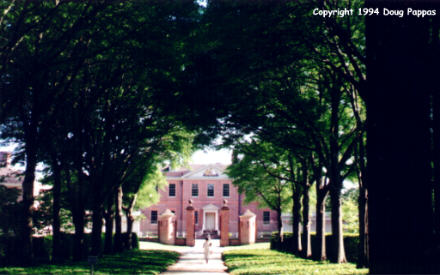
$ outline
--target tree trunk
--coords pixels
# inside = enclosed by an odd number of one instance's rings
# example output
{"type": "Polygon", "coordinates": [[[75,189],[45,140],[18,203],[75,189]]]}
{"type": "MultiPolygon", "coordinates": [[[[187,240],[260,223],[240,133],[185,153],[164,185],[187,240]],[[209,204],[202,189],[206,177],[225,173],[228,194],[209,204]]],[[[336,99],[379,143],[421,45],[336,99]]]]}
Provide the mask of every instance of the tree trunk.
{"type": "MultiPolygon", "coordinates": [[[[71,206],[72,204],[72,218],[75,229],[74,242],[73,261],[80,261],[84,259],[86,255],[86,247],[84,237],[85,218],[84,193],[84,189],[85,181],[80,160],[80,156],[77,156],[75,167],[77,175],[77,181],[72,188],[69,187],[70,191],[73,192],[71,206]]],[[[70,171],[66,168],[67,178],[69,181],[71,178],[70,171]]]]}
{"type": "Polygon", "coordinates": [[[122,221],[121,223],[122,215],[122,201],[123,195],[122,186],[119,186],[116,191],[115,198],[115,252],[119,252],[123,250],[122,237],[122,221]]]}
{"type": "MultiPolygon", "coordinates": [[[[430,161],[429,118],[429,100],[426,83],[430,83],[426,77],[432,74],[431,70],[438,72],[437,64],[429,66],[435,59],[428,53],[431,30],[427,19],[420,19],[409,16],[397,19],[383,16],[366,17],[367,67],[368,90],[367,95],[367,152],[368,162],[367,173],[368,189],[370,272],[383,274],[400,273],[440,273],[440,264],[434,248],[435,244],[434,231],[430,161]]],[[[408,1],[388,3],[375,1],[367,1],[367,6],[392,9],[408,9],[408,1]]],[[[426,6],[411,1],[412,9],[422,9],[426,6]]]]}
{"type": "Polygon", "coordinates": [[[32,222],[33,213],[34,197],[33,193],[34,189],[35,171],[37,162],[36,155],[36,145],[31,141],[32,139],[28,138],[25,148],[26,159],[26,163],[25,176],[22,184],[23,200],[23,220],[20,237],[21,241],[22,262],[26,265],[30,265],[33,264],[34,258],[32,242],[33,220],[32,222]]]}
{"type": "Polygon", "coordinates": [[[132,249],[135,247],[134,246],[132,242],[132,234],[134,219],[133,215],[132,215],[134,207],[137,197],[136,193],[131,200],[129,205],[127,208],[123,208],[125,212],[126,216],[127,224],[127,229],[128,245],[128,249],[132,249]]]}
{"type": "Polygon", "coordinates": [[[368,193],[366,188],[363,185],[359,190],[358,206],[359,212],[359,252],[357,264],[358,268],[368,267],[369,260],[368,241],[368,193]]]}
{"type": "Polygon", "coordinates": [[[72,216],[75,230],[74,237],[74,243],[73,260],[76,261],[80,261],[84,259],[85,257],[85,248],[84,237],[85,215],[85,211],[83,207],[81,206],[77,206],[73,212],[72,210],[72,216]]]}
{"type": "Polygon", "coordinates": [[[319,182],[317,182],[316,189],[317,194],[316,209],[316,235],[317,249],[312,251],[314,260],[322,261],[327,260],[326,245],[326,238],[325,234],[326,230],[325,223],[325,203],[328,192],[322,192],[319,186],[319,182]]]}
{"type": "Polygon", "coordinates": [[[279,240],[281,241],[283,240],[283,236],[282,221],[282,217],[281,208],[277,209],[276,208],[277,214],[277,227],[279,240]]]}
{"type": "Polygon", "coordinates": [[[309,185],[306,185],[303,189],[303,235],[302,242],[303,240],[302,247],[303,257],[308,258],[312,256],[311,240],[310,231],[309,206],[309,185]]]}
{"type": "Polygon", "coordinates": [[[434,175],[434,199],[435,205],[434,203],[435,215],[435,230],[438,240],[440,240],[440,90],[433,94],[433,153],[434,175]]]}
{"type": "Polygon", "coordinates": [[[332,257],[329,259],[333,262],[338,263],[343,263],[347,262],[345,254],[344,242],[343,235],[343,227],[342,220],[341,205],[340,188],[337,188],[337,185],[333,183],[330,183],[331,185],[330,189],[331,205],[332,234],[332,245],[334,258],[332,257]]]}
{"type": "Polygon", "coordinates": [[[332,230],[332,245],[331,247],[333,251],[330,256],[330,261],[338,263],[345,263],[346,261],[345,251],[343,237],[342,217],[341,208],[341,195],[342,185],[341,170],[339,162],[339,156],[341,153],[341,146],[339,145],[340,111],[339,109],[341,104],[341,94],[338,77],[334,75],[334,87],[330,87],[331,105],[330,131],[329,144],[330,149],[329,160],[329,177],[330,181],[329,183],[331,202],[332,230]]]}
{"type": "Polygon", "coordinates": [[[93,193],[92,202],[92,225],[91,248],[91,255],[96,256],[100,255],[102,251],[102,237],[103,215],[103,207],[102,190],[103,186],[101,186],[101,182],[95,175],[92,179],[92,189],[93,193]]]}
{"type": "MultiPolygon", "coordinates": [[[[433,150],[432,154],[433,158],[434,177],[433,181],[434,187],[434,222],[436,238],[438,243],[440,243],[440,89],[437,88],[432,92],[432,138],[433,150]]],[[[439,45],[439,37],[440,19],[435,19],[437,20],[433,20],[434,25],[432,30],[433,36],[432,44],[435,45],[439,45]]],[[[433,81],[431,85],[436,88],[436,80],[437,80],[436,75],[437,72],[433,71],[430,77],[433,81]]],[[[439,63],[440,59],[437,53],[437,58],[435,62],[439,63]]]]}
{"type": "Polygon", "coordinates": [[[322,177],[323,171],[322,161],[318,157],[318,160],[312,153],[311,160],[313,171],[313,176],[315,184],[316,196],[317,197],[316,204],[316,244],[317,242],[316,248],[318,249],[312,251],[312,256],[314,260],[323,261],[327,259],[326,248],[326,243],[325,234],[326,230],[325,225],[325,204],[326,198],[328,194],[328,189],[326,185],[327,181],[325,180],[327,179],[322,177]]]}
{"type": "Polygon", "coordinates": [[[113,251],[113,206],[112,201],[110,198],[107,209],[104,214],[105,224],[105,240],[104,253],[109,254],[111,254],[113,251]]]}
{"type": "Polygon", "coordinates": [[[359,149],[355,153],[355,157],[357,164],[357,175],[359,186],[358,206],[359,228],[359,243],[358,252],[357,267],[360,268],[368,267],[369,263],[368,228],[368,191],[365,178],[366,173],[365,154],[365,146],[363,138],[363,134],[359,140],[357,148],[359,149]]]}
{"type": "Polygon", "coordinates": [[[293,193],[293,250],[294,254],[298,254],[302,251],[301,238],[301,214],[300,216],[301,208],[301,191],[298,185],[294,190],[293,193]]]}
{"type": "Polygon", "coordinates": [[[132,237],[133,231],[132,233],[133,228],[134,218],[131,211],[129,212],[131,213],[127,213],[126,217],[127,221],[127,230],[128,246],[127,248],[131,250],[132,249],[134,249],[134,245],[132,241],[132,237]]]}
{"type": "Polygon", "coordinates": [[[52,245],[53,249],[52,254],[52,261],[56,263],[60,261],[61,251],[61,243],[60,220],[60,211],[61,205],[60,207],[61,185],[62,182],[61,177],[61,167],[55,155],[52,158],[53,178],[54,176],[53,189],[53,222],[52,226],[53,230],[53,241],[52,245]]]}
{"type": "Polygon", "coordinates": [[[103,211],[102,207],[98,198],[97,197],[93,203],[92,223],[91,250],[91,255],[97,256],[101,254],[101,249],[102,249],[101,245],[102,239],[101,233],[102,235],[103,215],[103,211]]]}

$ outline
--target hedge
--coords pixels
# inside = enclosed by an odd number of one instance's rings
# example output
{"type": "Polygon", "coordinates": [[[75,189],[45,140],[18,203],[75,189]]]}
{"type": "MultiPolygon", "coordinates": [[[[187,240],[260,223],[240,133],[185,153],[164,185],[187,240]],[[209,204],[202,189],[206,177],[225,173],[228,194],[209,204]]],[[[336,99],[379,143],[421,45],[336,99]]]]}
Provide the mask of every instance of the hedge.
{"type": "MultiPolygon", "coordinates": [[[[359,236],[355,234],[345,234],[344,237],[344,244],[347,260],[349,262],[357,263],[356,262],[358,258],[358,254],[359,236]]],[[[283,240],[282,244],[276,234],[272,235],[270,246],[271,249],[293,253],[293,233],[283,233],[283,240]]],[[[332,235],[326,235],[326,243],[327,259],[335,259],[337,255],[335,249],[331,249],[336,246],[332,235]]],[[[312,248],[312,252],[317,250],[317,239],[315,234],[312,234],[311,237],[312,248]]]]}
{"type": "MultiPolygon", "coordinates": [[[[0,266],[6,266],[19,265],[22,257],[21,253],[22,251],[20,241],[17,237],[0,236],[0,266]]],[[[51,261],[52,253],[52,236],[36,237],[33,238],[33,252],[37,263],[48,263],[51,261]]],[[[74,234],[61,233],[61,243],[62,247],[60,259],[65,260],[71,260],[73,255],[74,239],[74,234]]],[[[129,245],[127,232],[122,234],[123,249],[128,249],[129,245]]],[[[139,241],[136,233],[132,233],[132,244],[135,249],[139,248],[139,241]]],[[[85,234],[85,243],[87,248],[90,248],[91,240],[91,234],[85,234]]],[[[102,248],[104,248],[104,234],[101,239],[102,241],[102,248]]]]}

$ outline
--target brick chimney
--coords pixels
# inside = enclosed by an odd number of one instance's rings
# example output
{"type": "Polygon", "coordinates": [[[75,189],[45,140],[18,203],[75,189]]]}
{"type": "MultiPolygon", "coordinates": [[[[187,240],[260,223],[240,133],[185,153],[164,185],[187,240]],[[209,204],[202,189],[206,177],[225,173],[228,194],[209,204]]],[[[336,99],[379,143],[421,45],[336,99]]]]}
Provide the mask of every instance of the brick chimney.
{"type": "Polygon", "coordinates": [[[0,167],[8,167],[10,163],[10,161],[11,153],[7,152],[0,152],[0,167]]]}

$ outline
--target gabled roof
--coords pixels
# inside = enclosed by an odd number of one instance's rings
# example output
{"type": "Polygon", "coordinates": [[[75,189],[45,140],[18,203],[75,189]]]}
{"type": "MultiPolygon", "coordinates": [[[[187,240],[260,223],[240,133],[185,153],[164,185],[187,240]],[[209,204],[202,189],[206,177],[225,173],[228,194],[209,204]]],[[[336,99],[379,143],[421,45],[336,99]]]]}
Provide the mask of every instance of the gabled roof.
{"type": "Polygon", "coordinates": [[[183,170],[178,170],[170,171],[166,173],[167,178],[172,179],[208,179],[206,180],[213,179],[230,179],[224,172],[226,166],[217,162],[216,164],[200,165],[191,165],[189,169],[183,170]]]}

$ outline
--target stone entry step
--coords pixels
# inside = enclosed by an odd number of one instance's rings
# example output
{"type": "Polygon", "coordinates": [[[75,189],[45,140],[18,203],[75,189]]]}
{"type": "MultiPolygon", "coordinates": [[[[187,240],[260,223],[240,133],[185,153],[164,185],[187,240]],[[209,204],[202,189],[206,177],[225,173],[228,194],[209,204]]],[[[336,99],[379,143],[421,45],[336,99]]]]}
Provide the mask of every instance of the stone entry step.
{"type": "Polygon", "coordinates": [[[217,230],[204,230],[202,234],[201,238],[204,239],[209,235],[211,239],[218,239],[221,237],[218,234],[217,230]]]}

